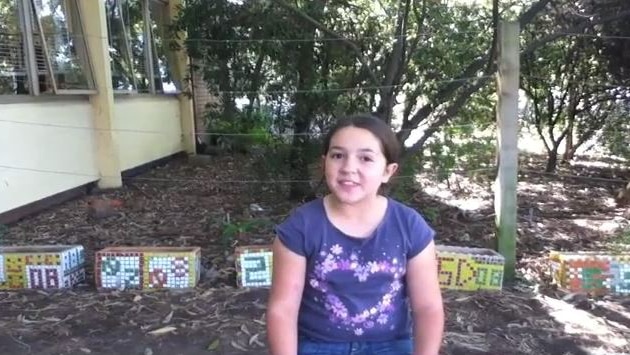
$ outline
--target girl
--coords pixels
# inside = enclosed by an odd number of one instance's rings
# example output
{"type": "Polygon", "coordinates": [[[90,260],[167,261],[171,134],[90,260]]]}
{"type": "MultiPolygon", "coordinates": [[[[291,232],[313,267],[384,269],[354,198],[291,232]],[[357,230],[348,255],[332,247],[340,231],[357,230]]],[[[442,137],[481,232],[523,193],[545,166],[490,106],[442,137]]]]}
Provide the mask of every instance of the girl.
{"type": "Polygon", "coordinates": [[[437,355],[442,341],[444,314],[433,238],[435,233],[417,211],[379,193],[380,184],[387,183],[398,168],[400,146],[394,133],[386,123],[369,115],[357,115],[341,120],[324,139],[323,165],[324,175],[330,193],[324,197],[305,203],[276,228],[277,237],[273,245],[273,279],[267,311],[268,344],[272,355],[335,354],[437,355]]]}

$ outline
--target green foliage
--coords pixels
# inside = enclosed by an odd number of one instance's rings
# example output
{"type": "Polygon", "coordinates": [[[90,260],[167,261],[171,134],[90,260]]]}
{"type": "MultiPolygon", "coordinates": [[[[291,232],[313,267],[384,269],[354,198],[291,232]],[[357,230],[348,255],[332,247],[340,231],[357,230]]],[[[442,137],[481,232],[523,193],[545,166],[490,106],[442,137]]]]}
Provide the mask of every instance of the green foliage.
{"type": "MultiPolygon", "coordinates": [[[[607,22],[601,25],[601,31],[603,35],[597,39],[597,45],[607,64],[608,71],[614,76],[614,81],[626,86],[630,85],[630,54],[627,37],[630,37],[630,21],[626,20],[613,21],[607,22]]],[[[585,11],[588,13],[602,14],[607,13],[619,13],[628,9],[628,0],[600,0],[588,2],[585,11]]]]}
{"type": "Polygon", "coordinates": [[[399,167],[399,172],[395,175],[401,178],[394,177],[394,178],[391,184],[392,188],[391,194],[393,198],[405,203],[410,203],[418,190],[418,187],[416,182],[415,175],[421,172],[422,168],[422,158],[420,154],[410,154],[404,158],[399,167]]]}
{"type": "MultiPolygon", "coordinates": [[[[447,3],[431,1],[413,2],[407,13],[403,2],[388,0],[375,2],[366,0],[277,2],[271,1],[189,0],[176,26],[188,33],[187,48],[211,93],[220,99],[209,120],[209,130],[223,132],[220,142],[238,151],[249,151],[248,147],[265,147],[256,159],[258,174],[307,180],[303,166],[308,165],[312,158],[296,159],[295,149],[306,150],[299,139],[292,140],[293,149],[281,145],[290,141],[274,138],[290,130],[300,133],[319,133],[337,117],[351,113],[373,111],[381,108],[386,116],[395,111],[394,121],[406,130],[401,136],[420,125],[436,123],[438,139],[422,139],[417,148],[429,148],[428,162],[439,169],[440,178],[445,178],[452,169],[485,167],[494,159],[494,135],[474,140],[470,132],[440,132],[441,127],[472,123],[474,127],[495,125],[496,88],[492,80],[478,86],[472,78],[492,75],[493,59],[487,56],[493,48],[492,1],[481,5],[447,3]],[[250,138],[227,135],[234,132],[253,134],[250,138]],[[393,108],[379,103],[394,101],[393,108]],[[265,119],[254,118],[259,111],[265,119]],[[239,105],[244,98],[248,104],[239,105]]],[[[605,62],[599,60],[595,37],[562,36],[535,51],[527,51],[527,46],[555,32],[564,30],[584,21],[584,17],[562,8],[563,1],[531,15],[522,27],[523,73],[521,81],[531,103],[523,113],[533,119],[527,121],[544,132],[551,126],[563,128],[574,119],[574,132],[578,143],[603,124],[606,108],[597,104],[612,92],[593,88],[607,81],[605,62]],[[568,107],[586,108],[569,114],[568,107]],[[570,89],[571,95],[563,95],[570,89]]],[[[500,1],[498,12],[501,19],[515,19],[529,10],[534,2],[526,0],[500,1]]],[[[557,147],[559,142],[549,142],[549,148],[557,147]]],[[[426,136],[435,134],[432,128],[426,136]]]]}
{"type": "Polygon", "coordinates": [[[628,119],[630,116],[630,105],[621,103],[618,103],[606,123],[601,135],[598,140],[601,145],[607,149],[609,153],[626,159],[630,161],[630,123],[628,119]]]}
{"type": "Polygon", "coordinates": [[[623,232],[619,234],[618,238],[618,242],[622,244],[624,244],[630,246],[630,230],[624,230],[623,232]]]}
{"type": "MultiPolygon", "coordinates": [[[[392,57],[396,39],[396,14],[401,10],[397,1],[368,2],[363,0],[347,1],[329,1],[323,9],[310,2],[297,4],[295,12],[271,2],[247,2],[237,3],[226,0],[212,1],[191,0],[187,3],[177,25],[186,30],[190,39],[186,44],[190,55],[203,65],[199,68],[211,92],[221,92],[222,106],[216,110],[226,121],[237,119],[236,99],[246,96],[250,101],[249,105],[260,107],[272,103],[279,109],[272,114],[279,120],[291,122],[297,119],[310,120],[310,131],[328,123],[335,117],[347,114],[375,110],[380,91],[373,86],[383,84],[388,74],[388,61],[397,60],[392,57]],[[316,16],[319,22],[339,36],[351,39],[360,53],[355,51],[346,43],[323,31],[313,32],[298,11],[310,17],[316,16]],[[359,55],[364,57],[373,75],[357,60],[359,55]],[[308,110],[298,104],[299,100],[307,100],[308,110]],[[312,45],[312,55],[303,56],[312,45]],[[306,62],[311,73],[303,72],[306,62]],[[297,93],[296,89],[310,91],[297,93]],[[309,117],[301,117],[307,111],[309,117]],[[296,111],[295,105],[303,109],[296,111]]],[[[449,6],[433,2],[413,3],[405,29],[405,48],[414,52],[405,53],[400,85],[396,85],[395,91],[404,94],[409,105],[406,119],[418,108],[414,105],[420,99],[437,102],[450,99],[439,96],[439,90],[448,80],[460,75],[467,65],[490,47],[491,37],[486,27],[490,22],[489,7],[449,6]]],[[[478,96],[479,104],[466,106],[466,110],[481,116],[477,110],[489,110],[482,96],[478,96]]]]}
{"type": "Polygon", "coordinates": [[[454,126],[447,127],[438,135],[434,136],[434,140],[428,144],[425,153],[425,159],[427,164],[435,174],[438,181],[444,181],[448,182],[448,178],[454,170],[458,170],[473,171],[479,169],[485,169],[494,165],[494,161],[496,154],[496,135],[494,130],[482,131],[476,130],[474,126],[454,126]]]}
{"type": "Polygon", "coordinates": [[[432,224],[437,223],[437,222],[439,218],[439,209],[435,207],[423,207],[421,210],[422,215],[432,224]]]}
{"type": "Polygon", "coordinates": [[[237,221],[231,221],[227,220],[222,222],[222,232],[220,240],[222,247],[229,250],[233,247],[232,243],[241,236],[257,232],[262,228],[266,228],[273,225],[272,221],[262,218],[255,218],[253,219],[249,219],[237,221]]]}
{"type": "MultiPolygon", "coordinates": [[[[578,147],[586,142],[605,126],[614,101],[624,91],[607,85],[612,80],[606,60],[601,54],[596,36],[563,36],[522,57],[521,88],[527,96],[527,104],[523,113],[525,117],[523,122],[535,128],[544,143],[549,156],[546,170],[551,173],[555,168],[558,149],[568,135],[573,138],[566,150],[573,153],[578,147]]],[[[529,27],[525,29],[524,37],[525,41],[537,40],[560,27],[571,27],[584,19],[558,9],[541,16],[529,27]]]]}
{"type": "Polygon", "coordinates": [[[612,237],[607,244],[608,249],[614,252],[620,252],[627,253],[630,249],[630,228],[626,227],[621,230],[612,237]]]}
{"type": "MultiPolygon", "coordinates": [[[[291,152],[295,149],[299,149],[299,153],[302,159],[308,167],[315,165],[321,156],[321,140],[311,139],[305,144],[297,148],[290,144],[282,141],[278,141],[260,148],[252,153],[252,172],[257,179],[264,181],[288,180],[292,179],[291,172],[290,160],[291,152]]],[[[282,195],[287,193],[288,184],[266,184],[261,186],[256,185],[252,186],[252,193],[255,194],[261,190],[282,195]]],[[[315,187],[319,177],[312,174],[305,176],[302,180],[311,180],[310,186],[315,187]]],[[[307,181],[299,183],[306,184],[310,184],[307,181]]]]}
{"type": "Polygon", "coordinates": [[[273,120],[269,113],[261,109],[253,112],[249,112],[237,111],[234,117],[228,118],[223,117],[215,112],[209,111],[207,115],[207,131],[211,134],[210,139],[211,144],[218,146],[225,150],[245,153],[250,152],[252,148],[270,145],[279,140],[271,131],[273,120]]]}

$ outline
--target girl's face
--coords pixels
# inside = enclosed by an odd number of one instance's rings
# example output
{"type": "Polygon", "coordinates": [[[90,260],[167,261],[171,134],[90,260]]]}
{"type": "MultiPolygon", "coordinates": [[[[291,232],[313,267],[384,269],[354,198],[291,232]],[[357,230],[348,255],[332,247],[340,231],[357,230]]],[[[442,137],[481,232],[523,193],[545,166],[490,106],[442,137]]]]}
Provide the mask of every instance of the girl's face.
{"type": "Polygon", "coordinates": [[[327,184],[331,192],[342,204],[355,204],[377,195],[380,185],[389,181],[397,168],[397,164],[393,163],[388,165],[382,149],[380,140],[368,130],[350,126],[338,130],[331,139],[327,155],[323,157],[324,172],[327,184]]]}

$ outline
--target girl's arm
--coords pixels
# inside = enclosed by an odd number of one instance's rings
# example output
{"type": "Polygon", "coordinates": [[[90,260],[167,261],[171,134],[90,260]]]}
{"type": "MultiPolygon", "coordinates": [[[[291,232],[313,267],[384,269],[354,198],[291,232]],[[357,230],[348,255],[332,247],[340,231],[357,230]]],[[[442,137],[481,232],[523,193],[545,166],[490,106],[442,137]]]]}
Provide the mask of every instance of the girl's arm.
{"type": "Polygon", "coordinates": [[[414,325],[414,355],[438,355],[442,342],[444,327],[444,310],[442,297],[439,282],[435,245],[432,240],[423,251],[408,261],[407,278],[408,290],[413,313],[414,325]]]}
{"type": "Polygon", "coordinates": [[[305,258],[293,252],[284,246],[277,237],[273,245],[273,263],[272,284],[267,309],[266,317],[269,349],[271,355],[297,355],[298,334],[297,329],[297,321],[305,279],[306,262],[305,258]]]}

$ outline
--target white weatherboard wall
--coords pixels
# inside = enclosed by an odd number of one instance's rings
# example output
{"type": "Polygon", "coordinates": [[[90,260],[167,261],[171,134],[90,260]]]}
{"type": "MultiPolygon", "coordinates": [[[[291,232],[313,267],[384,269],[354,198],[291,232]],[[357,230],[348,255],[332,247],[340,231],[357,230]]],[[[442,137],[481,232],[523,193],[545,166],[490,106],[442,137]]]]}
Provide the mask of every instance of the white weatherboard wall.
{"type": "Polygon", "coordinates": [[[87,99],[5,104],[0,104],[0,213],[5,212],[24,205],[96,180],[98,179],[98,171],[94,160],[95,144],[91,117],[92,109],[87,99]]]}
{"type": "Polygon", "coordinates": [[[119,157],[122,170],[126,170],[182,151],[181,127],[179,101],[174,97],[168,96],[144,97],[115,97],[113,129],[115,140],[119,150],[119,157]]]}

